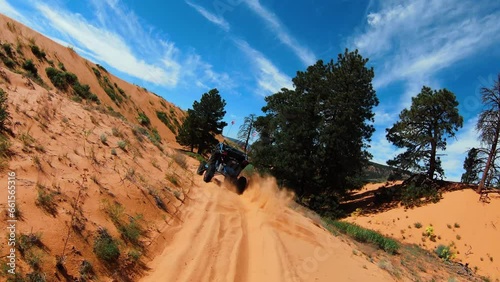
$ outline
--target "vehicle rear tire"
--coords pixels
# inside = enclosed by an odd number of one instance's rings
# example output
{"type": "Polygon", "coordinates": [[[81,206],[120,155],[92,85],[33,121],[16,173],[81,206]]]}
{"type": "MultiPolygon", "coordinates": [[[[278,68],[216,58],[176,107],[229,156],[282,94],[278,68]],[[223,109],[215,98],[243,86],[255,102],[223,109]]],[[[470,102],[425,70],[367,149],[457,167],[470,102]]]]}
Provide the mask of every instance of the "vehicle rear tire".
{"type": "Polygon", "coordinates": [[[210,162],[209,164],[208,162],[208,166],[203,177],[203,180],[208,183],[209,182],[210,182],[214,175],[216,170],[215,164],[214,162],[210,162]]]}
{"type": "Polygon", "coordinates": [[[242,176],[237,179],[236,184],[237,193],[241,195],[245,191],[247,184],[247,180],[246,178],[242,176]]]}
{"type": "Polygon", "coordinates": [[[206,169],[206,163],[205,161],[201,161],[199,166],[197,170],[197,174],[199,175],[203,175],[203,174],[206,169]]]}

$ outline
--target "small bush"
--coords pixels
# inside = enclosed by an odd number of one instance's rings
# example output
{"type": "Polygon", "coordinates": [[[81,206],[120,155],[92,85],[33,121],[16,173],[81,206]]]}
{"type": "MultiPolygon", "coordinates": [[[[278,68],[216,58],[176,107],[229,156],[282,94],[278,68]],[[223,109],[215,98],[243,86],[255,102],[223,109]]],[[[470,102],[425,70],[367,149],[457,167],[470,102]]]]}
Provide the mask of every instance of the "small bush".
{"type": "Polygon", "coordinates": [[[4,63],[6,67],[10,69],[14,69],[16,65],[16,63],[10,58],[2,56],[0,56],[2,58],[2,62],[4,63]]]}
{"type": "Polygon", "coordinates": [[[422,228],[422,224],[420,222],[416,222],[415,224],[414,222],[414,227],[418,229],[422,228]]]}
{"type": "Polygon", "coordinates": [[[111,150],[111,155],[112,155],[116,156],[117,154],[116,150],[114,148],[112,149],[111,150]]]}
{"type": "Polygon", "coordinates": [[[139,123],[140,124],[144,126],[149,127],[151,123],[150,124],[150,120],[149,118],[144,112],[140,112],[137,118],[137,119],[139,123]]]}
{"type": "Polygon", "coordinates": [[[438,256],[440,258],[446,261],[448,261],[454,257],[452,256],[454,256],[450,247],[441,244],[436,247],[435,252],[438,256]]]}
{"type": "Polygon", "coordinates": [[[175,174],[171,173],[167,173],[166,175],[166,179],[170,181],[170,182],[176,186],[179,186],[179,182],[178,178],[175,174]]]}
{"type": "Polygon", "coordinates": [[[94,241],[93,249],[98,258],[108,263],[112,263],[116,262],[120,255],[120,252],[117,241],[108,233],[105,228],[99,230],[97,235],[94,241]]]}
{"type": "Polygon", "coordinates": [[[142,234],[143,233],[142,228],[138,221],[141,219],[141,215],[131,219],[129,223],[125,225],[120,225],[118,228],[121,234],[125,240],[137,245],[138,244],[140,243],[139,239],[142,234]]]}
{"type": "Polygon", "coordinates": [[[104,133],[100,135],[100,140],[102,143],[106,145],[107,143],[107,138],[106,133],[105,135],[104,133]]]}
{"type": "Polygon", "coordinates": [[[8,57],[13,58],[14,56],[12,45],[13,44],[7,43],[3,43],[1,46],[5,53],[8,57]]]}
{"type": "Polygon", "coordinates": [[[460,224],[456,223],[454,225],[455,228],[460,228],[460,224]]]}
{"type": "Polygon", "coordinates": [[[31,45],[30,47],[32,52],[37,58],[41,60],[45,60],[46,58],[46,53],[42,50],[36,45],[31,45]]]}
{"type": "Polygon", "coordinates": [[[143,254],[139,251],[134,249],[128,252],[128,256],[132,262],[137,263],[140,259],[142,255],[143,254]]]}
{"type": "Polygon", "coordinates": [[[38,71],[35,65],[31,59],[29,59],[23,62],[22,68],[25,70],[34,77],[38,77],[38,71]]]}
{"type": "Polygon", "coordinates": [[[80,266],[79,271],[81,278],[83,278],[84,282],[87,279],[91,279],[93,276],[94,272],[92,264],[88,261],[87,260],[83,260],[80,266]]]}
{"type": "Polygon", "coordinates": [[[119,148],[125,151],[126,151],[126,147],[127,143],[125,141],[121,140],[120,139],[117,144],[119,148]]]}

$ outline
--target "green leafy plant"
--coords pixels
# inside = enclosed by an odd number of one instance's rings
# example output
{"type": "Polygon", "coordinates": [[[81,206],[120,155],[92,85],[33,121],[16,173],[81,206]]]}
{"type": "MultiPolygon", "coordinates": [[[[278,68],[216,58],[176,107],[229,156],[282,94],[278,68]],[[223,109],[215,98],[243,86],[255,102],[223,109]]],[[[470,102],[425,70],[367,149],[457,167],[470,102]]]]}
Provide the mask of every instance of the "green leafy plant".
{"type": "Polygon", "coordinates": [[[94,240],[93,249],[98,258],[108,263],[115,263],[120,256],[120,252],[118,242],[108,233],[106,229],[102,228],[98,230],[98,233],[94,240]]]}

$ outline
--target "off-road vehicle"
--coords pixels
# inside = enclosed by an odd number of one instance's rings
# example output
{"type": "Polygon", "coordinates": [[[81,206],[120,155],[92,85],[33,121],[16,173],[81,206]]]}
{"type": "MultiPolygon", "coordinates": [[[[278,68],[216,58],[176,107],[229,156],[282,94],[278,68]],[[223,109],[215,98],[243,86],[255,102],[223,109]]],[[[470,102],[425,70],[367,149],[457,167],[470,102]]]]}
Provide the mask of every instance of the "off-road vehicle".
{"type": "Polygon", "coordinates": [[[247,179],[243,176],[239,176],[241,172],[249,163],[247,154],[231,146],[224,141],[217,144],[211,154],[207,162],[203,161],[199,165],[197,172],[198,175],[203,175],[203,180],[206,182],[210,182],[216,173],[224,175],[225,180],[236,186],[237,193],[242,194],[246,188],[247,184],[247,179]]]}

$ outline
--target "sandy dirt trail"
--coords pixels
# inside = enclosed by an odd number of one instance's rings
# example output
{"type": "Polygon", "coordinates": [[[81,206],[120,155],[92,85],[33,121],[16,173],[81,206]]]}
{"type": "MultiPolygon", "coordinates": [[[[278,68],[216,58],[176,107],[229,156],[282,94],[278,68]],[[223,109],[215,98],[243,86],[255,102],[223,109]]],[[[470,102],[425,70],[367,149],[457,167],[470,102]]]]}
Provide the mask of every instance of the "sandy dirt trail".
{"type": "Polygon", "coordinates": [[[241,197],[216,183],[200,183],[191,195],[191,199],[184,212],[183,223],[171,231],[173,235],[165,250],[150,263],[151,271],[140,281],[197,281],[350,281],[393,281],[391,276],[364,258],[356,255],[348,244],[335,237],[310,219],[289,208],[291,197],[289,193],[277,190],[275,183],[272,179],[253,179],[248,190],[241,197]]]}

